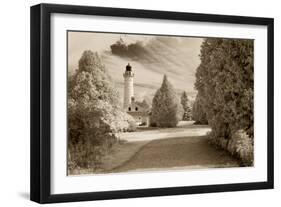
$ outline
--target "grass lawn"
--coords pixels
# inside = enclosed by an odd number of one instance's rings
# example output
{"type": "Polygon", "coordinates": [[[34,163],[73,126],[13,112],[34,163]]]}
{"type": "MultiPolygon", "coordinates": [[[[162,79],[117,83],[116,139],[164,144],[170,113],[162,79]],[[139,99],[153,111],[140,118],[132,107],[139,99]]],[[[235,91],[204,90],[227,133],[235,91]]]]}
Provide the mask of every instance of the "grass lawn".
{"type": "Polygon", "coordinates": [[[166,170],[180,168],[189,169],[227,167],[239,167],[239,161],[234,158],[227,152],[223,150],[217,149],[208,143],[208,139],[206,133],[211,129],[205,125],[193,125],[193,122],[181,122],[176,128],[141,128],[134,132],[120,134],[120,139],[119,143],[115,144],[109,152],[102,158],[100,168],[94,171],[90,169],[81,169],[73,174],[114,173],[133,171],[166,170]]]}

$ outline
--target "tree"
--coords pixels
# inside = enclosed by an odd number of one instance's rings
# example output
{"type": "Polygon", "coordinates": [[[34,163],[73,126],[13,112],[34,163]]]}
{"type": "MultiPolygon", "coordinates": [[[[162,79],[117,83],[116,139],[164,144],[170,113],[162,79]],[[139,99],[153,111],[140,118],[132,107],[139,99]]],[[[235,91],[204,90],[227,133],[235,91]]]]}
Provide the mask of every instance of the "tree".
{"type": "Polygon", "coordinates": [[[162,85],[157,91],[153,99],[152,103],[151,124],[160,127],[175,127],[179,121],[182,117],[183,110],[175,91],[173,87],[169,81],[168,80],[166,75],[164,75],[162,85]]]}
{"type": "MultiPolygon", "coordinates": [[[[198,91],[198,97],[201,101],[196,103],[195,107],[202,108],[206,115],[208,122],[212,129],[211,135],[215,141],[221,145],[224,149],[229,149],[229,143],[237,143],[232,141],[238,137],[234,135],[239,131],[244,131],[245,133],[238,133],[239,134],[243,134],[243,139],[247,139],[251,140],[243,143],[253,143],[253,60],[254,46],[252,40],[245,40],[214,38],[206,38],[201,47],[201,56],[200,54],[201,63],[197,69],[196,74],[196,81],[195,86],[198,91]],[[202,104],[200,106],[196,104],[202,104]]],[[[238,149],[237,145],[233,145],[233,147],[237,147],[234,151],[239,151],[238,149]]],[[[253,147],[249,147],[246,149],[253,149],[253,147]]],[[[243,155],[239,154],[243,158],[243,155]]]]}
{"type": "Polygon", "coordinates": [[[185,90],[182,94],[181,98],[181,102],[183,109],[183,115],[182,120],[189,121],[187,120],[191,120],[191,110],[190,103],[186,92],[185,90]]]}
{"type": "Polygon", "coordinates": [[[208,124],[207,118],[206,116],[206,112],[204,110],[203,104],[201,99],[199,95],[197,95],[194,103],[192,109],[192,119],[196,122],[193,124],[208,124]]]}
{"type": "Polygon", "coordinates": [[[90,168],[94,169],[98,167],[101,156],[108,150],[117,139],[116,134],[117,132],[129,129],[131,122],[133,118],[121,110],[119,102],[118,94],[113,85],[110,77],[105,67],[102,63],[97,53],[93,53],[92,51],[85,51],[79,61],[79,68],[71,78],[69,78],[68,105],[68,130],[69,140],[68,144],[69,154],[69,164],[73,169],[82,168],[90,168]]]}
{"type": "Polygon", "coordinates": [[[143,108],[149,109],[150,107],[150,106],[146,100],[144,98],[141,104],[143,108]]]}

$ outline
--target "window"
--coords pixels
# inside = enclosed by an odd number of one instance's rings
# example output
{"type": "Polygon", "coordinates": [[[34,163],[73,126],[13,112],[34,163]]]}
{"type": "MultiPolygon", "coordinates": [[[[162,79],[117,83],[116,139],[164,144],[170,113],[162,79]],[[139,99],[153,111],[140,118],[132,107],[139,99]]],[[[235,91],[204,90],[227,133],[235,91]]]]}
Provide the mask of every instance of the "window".
{"type": "Polygon", "coordinates": [[[138,111],[138,107],[136,107],[135,110],[138,111]]]}
{"type": "Polygon", "coordinates": [[[131,107],[130,108],[129,106],[128,111],[131,111],[131,107]]]}

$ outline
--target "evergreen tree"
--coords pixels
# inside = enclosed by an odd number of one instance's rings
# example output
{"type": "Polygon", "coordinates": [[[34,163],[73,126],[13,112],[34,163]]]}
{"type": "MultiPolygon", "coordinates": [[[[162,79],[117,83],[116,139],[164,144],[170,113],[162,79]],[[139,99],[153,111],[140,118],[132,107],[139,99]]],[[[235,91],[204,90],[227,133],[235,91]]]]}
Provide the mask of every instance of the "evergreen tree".
{"type": "Polygon", "coordinates": [[[151,125],[154,125],[160,127],[175,127],[179,121],[182,117],[182,111],[183,113],[182,107],[174,89],[170,82],[168,80],[166,75],[164,75],[162,85],[157,91],[153,99],[152,104],[151,125]]]}
{"type": "Polygon", "coordinates": [[[187,120],[191,120],[191,109],[188,97],[186,92],[185,90],[182,94],[181,98],[181,102],[183,109],[183,115],[182,120],[189,121],[187,120]]]}
{"type": "MultiPolygon", "coordinates": [[[[195,86],[198,91],[198,98],[199,98],[201,106],[196,106],[197,108],[202,107],[212,131],[211,135],[215,141],[228,150],[230,146],[229,143],[239,143],[232,140],[237,139],[237,132],[241,131],[246,133],[238,133],[239,134],[243,134],[243,139],[250,139],[250,141],[245,141],[244,143],[253,143],[253,86],[253,61],[254,45],[252,40],[247,40],[207,38],[204,41],[201,47],[201,63],[197,69],[195,86]]],[[[249,159],[242,155],[252,153],[242,153],[243,147],[234,144],[235,150],[230,151],[237,151],[242,158],[249,159]]],[[[251,146],[244,146],[246,151],[254,148],[251,146]]]]}
{"type": "Polygon", "coordinates": [[[193,102],[192,113],[192,119],[196,122],[193,124],[208,124],[208,123],[205,111],[204,112],[204,108],[202,104],[202,100],[200,99],[200,95],[197,95],[194,104],[193,102]]]}
{"type": "Polygon", "coordinates": [[[144,98],[140,105],[144,108],[148,110],[151,108],[151,107],[145,99],[144,98]]]}

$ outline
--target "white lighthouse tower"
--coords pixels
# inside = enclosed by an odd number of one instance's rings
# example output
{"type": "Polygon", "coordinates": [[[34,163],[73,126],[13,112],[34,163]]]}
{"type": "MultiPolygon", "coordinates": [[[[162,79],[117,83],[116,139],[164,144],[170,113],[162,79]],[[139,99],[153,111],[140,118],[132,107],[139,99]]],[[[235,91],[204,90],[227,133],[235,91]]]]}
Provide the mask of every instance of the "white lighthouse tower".
{"type": "Polygon", "coordinates": [[[134,96],[134,85],[133,81],[134,73],[132,72],[132,68],[128,62],[128,66],[127,64],[125,72],[123,75],[124,79],[124,109],[127,109],[128,105],[129,107],[134,96]]]}

